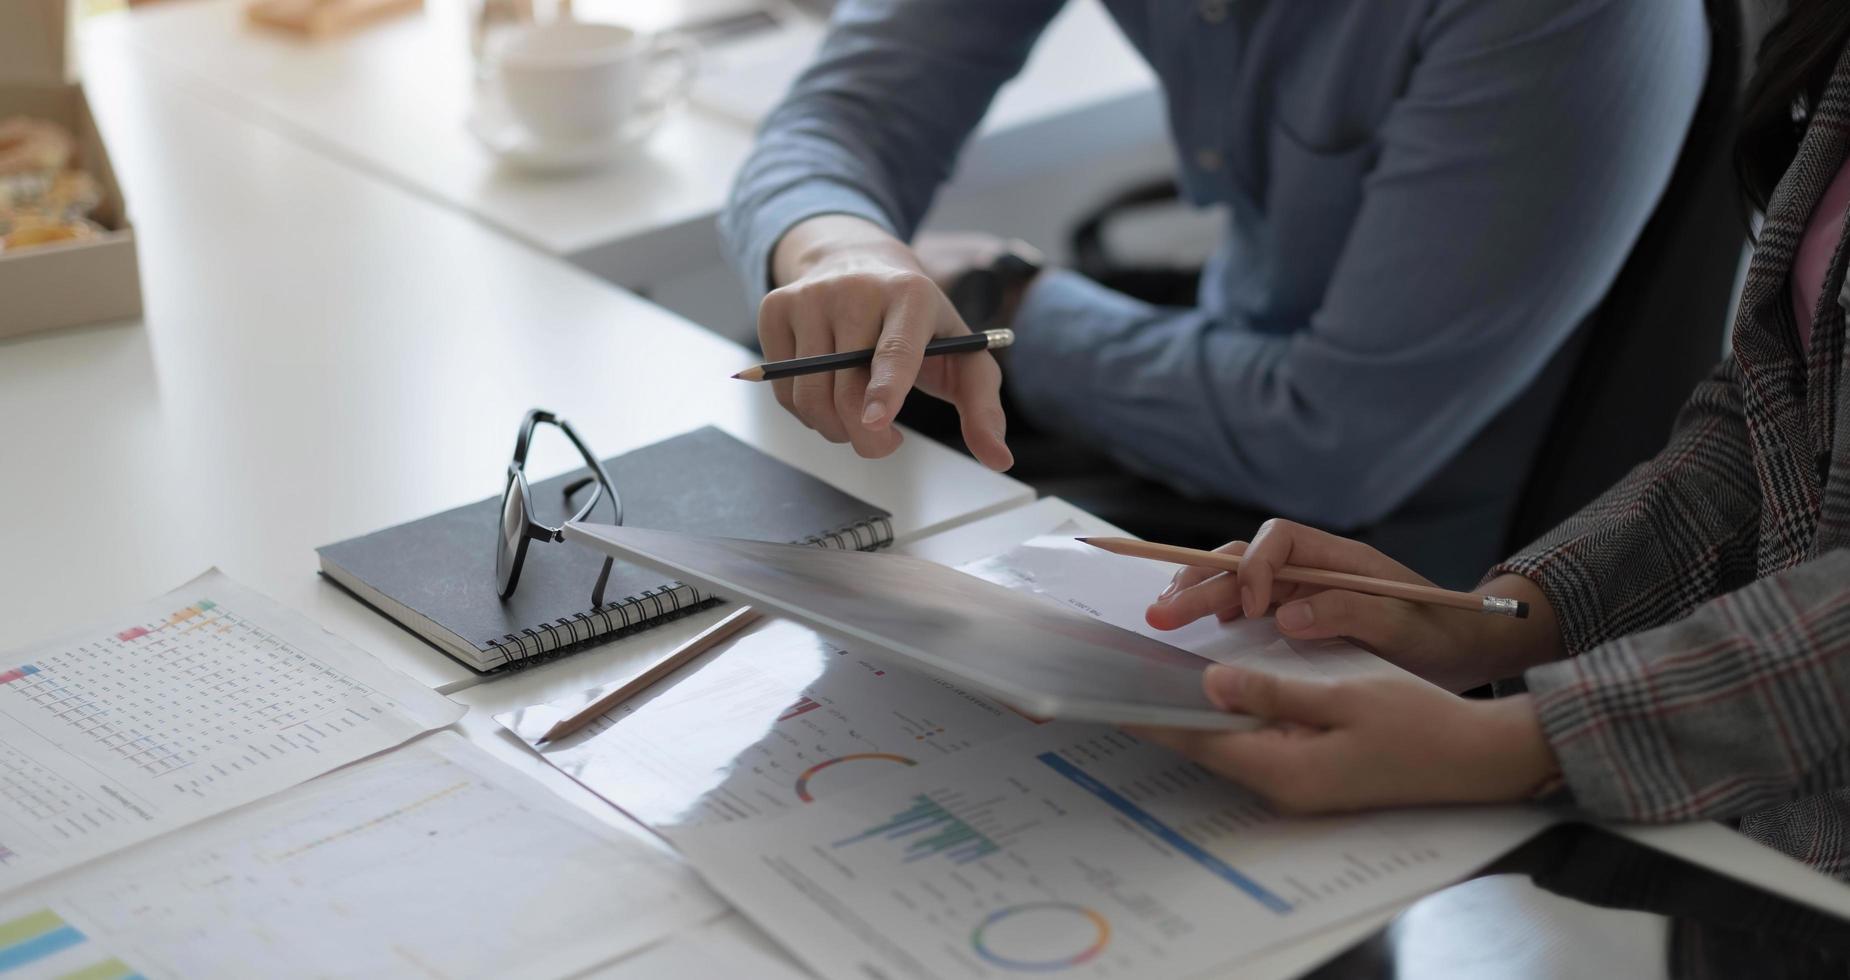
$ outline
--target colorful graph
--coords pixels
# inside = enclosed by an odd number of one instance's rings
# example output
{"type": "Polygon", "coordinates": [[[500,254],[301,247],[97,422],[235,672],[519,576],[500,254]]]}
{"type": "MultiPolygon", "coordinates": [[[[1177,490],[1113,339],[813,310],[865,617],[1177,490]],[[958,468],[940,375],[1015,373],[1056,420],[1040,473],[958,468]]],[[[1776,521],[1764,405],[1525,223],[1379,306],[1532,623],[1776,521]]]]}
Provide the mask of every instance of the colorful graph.
{"type": "Polygon", "coordinates": [[[775,719],[780,722],[785,721],[821,707],[820,703],[807,696],[801,696],[775,719]]]}
{"type": "Polygon", "coordinates": [[[32,665],[23,665],[0,674],[0,685],[8,684],[38,673],[39,667],[32,665]]]}
{"type": "Polygon", "coordinates": [[[1205,870],[1245,893],[1274,913],[1284,915],[1292,911],[1294,905],[1258,881],[1233,867],[1138,804],[1058,753],[1048,752],[1037,756],[1038,760],[1091,794],[1205,870]]]}
{"type": "Polygon", "coordinates": [[[863,761],[876,761],[902,764],[906,766],[917,766],[916,760],[895,754],[887,753],[855,753],[825,760],[806,769],[795,782],[795,794],[804,803],[814,802],[814,797],[809,789],[812,778],[824,770],[845,763],[863,761]]]}
{"type": "Polygon", "coordinates": [[[983,960],[1004,969],[1033,972],[1053,972],[1080,966],[1099,956],[1107,946],[1111,933],[1109,921],[1097,911],[1072,903],[1048,901],[1012,905],[992,912],[973,930],[970,941],[973,949],[983,960]],[[1049,946],[1063,951],[1050,953],[1049,946]],[[1063,952],[1076,946],[1077,952],[1063,952]]]}
{"type": "Polygon", "coordinates": [[[138,626],[118,632],[115,637],[121,642],[130,642],[152,634],[169,626],[180,624],[201,616],[217,608],[217,603],[209,599],[201,599],[193,604],[176,611],[170,615],[166,621],[152,629],[146,627],[138,626]]]}
{"type": "Polygon", "coordinates": [[[140,975],[121,961],[99,950],[83,948],[89,945],[89,938],[51,909],[42,909],[0,923],[0,976],[29,968],[49,971],[63,980],[140,980],[140,975]]]}
{"type": "Polygon", "coordinates": [[[927,795],[920,794],[913,798],[913,805],[897,814],[890,821],[833,844],[838,848],[878,837],[890,840],[906,840],[903,860],[908,863],[922,859],[941,856],[958,864],[968,863],[999,852],[1000,846],[927,795]]]}

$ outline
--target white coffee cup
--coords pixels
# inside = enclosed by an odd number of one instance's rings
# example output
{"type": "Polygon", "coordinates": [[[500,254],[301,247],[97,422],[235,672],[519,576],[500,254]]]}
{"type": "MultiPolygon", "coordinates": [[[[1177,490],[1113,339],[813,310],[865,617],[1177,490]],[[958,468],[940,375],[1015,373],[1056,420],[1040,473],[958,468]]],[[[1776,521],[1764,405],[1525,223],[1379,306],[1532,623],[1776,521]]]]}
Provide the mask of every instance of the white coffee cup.
{"type": "Polygon", "coordinates": [[[506,104],[517,122],[537,138],[565,142],[597,141],[645,129],[685,99],[694,77],[694,50],[690,41],[674,35],[648,36],[611,24],[562,21],[526,28],[506,40],[493,61],[506,104]]]}

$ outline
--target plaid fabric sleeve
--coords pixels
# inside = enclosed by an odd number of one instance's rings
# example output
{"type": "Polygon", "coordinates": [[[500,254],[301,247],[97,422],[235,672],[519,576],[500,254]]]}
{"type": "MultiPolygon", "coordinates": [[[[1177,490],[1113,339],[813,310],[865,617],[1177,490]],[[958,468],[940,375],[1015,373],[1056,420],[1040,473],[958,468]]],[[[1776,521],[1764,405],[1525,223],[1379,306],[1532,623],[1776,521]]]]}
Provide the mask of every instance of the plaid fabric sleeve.
{"type": "Polygon", "coordinates": [[[1525,674],[1543,729],[1579,806],[1607,818],[1644,821],[1676,821],[1735,817],[1850,782],[1850,550],[1835,550],[1706,603],[1679,622],[1609,642],[1581,656],[1534,668],[1525,674]]]}
{"type": "Polygon", "coordinates": [[[1555,611],[1567,651],[1575,655],[1612,640],[1678,620],[1704,601],[1753,581],[1760,501],[1742,409],[1738,370],[1731,356],[1698,387],[1683,409],[1667,446],[1599,498],[1522,552],[1499,565],[1491,574],[1515,573],[1537,582],[1555,611]]]}

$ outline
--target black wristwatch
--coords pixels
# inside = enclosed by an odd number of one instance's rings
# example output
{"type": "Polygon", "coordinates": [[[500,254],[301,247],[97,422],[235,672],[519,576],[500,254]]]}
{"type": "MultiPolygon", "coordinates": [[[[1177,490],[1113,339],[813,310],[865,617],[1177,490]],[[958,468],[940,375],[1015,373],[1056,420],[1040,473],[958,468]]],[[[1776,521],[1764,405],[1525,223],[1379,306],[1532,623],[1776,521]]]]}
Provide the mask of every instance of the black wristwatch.
{"type": "Polygon", "coordinates": [[[1038,275],[1044,266],[1044,256],[1032,246],[1019,240],[1010,240],[1005,249],[988,267],[972,269],[959,277],[951,284],[947,294],[965,324],[975,331],[1005,327],[1012,296],[1038,275]]]}

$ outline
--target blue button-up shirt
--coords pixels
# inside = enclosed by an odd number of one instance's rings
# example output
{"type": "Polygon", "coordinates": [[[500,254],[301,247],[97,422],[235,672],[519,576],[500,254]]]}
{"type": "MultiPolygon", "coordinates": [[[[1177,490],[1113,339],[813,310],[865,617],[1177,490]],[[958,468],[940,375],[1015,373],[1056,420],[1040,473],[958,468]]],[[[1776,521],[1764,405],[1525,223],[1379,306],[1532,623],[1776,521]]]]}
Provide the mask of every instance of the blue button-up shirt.
{"type": "MultiPolygon", "coordinates": [[[[1697,0],[1108,0],[1105,5],[1162,81],[1184,194],[1192,203],[1226,205],[1227,228],[1193,309],[1154,308],[1064,272],[1041,277],[1020,310],[1006,374],[1013,402],[1034,421],[1107,449],[1126,464],[1186,490],[1347,528],[1371,524],[1426,497],[1432,509],[1479,509],[1487,526],[1506,515],[1554,397],[1517,404],[1608,288],[1666,184],[1705,78],[1709,34],[1697,0]],[[1495,420],[1524,444],[1459,460],[1495,420]]],[[[1014,75],[1061,0],[842,0],[823,52],[765,124],[721,224],[747,286],[761,296],[775,243],[792,224],[822,213],[854,213],[909,237],[1000,85],[1014,75]]]]}

